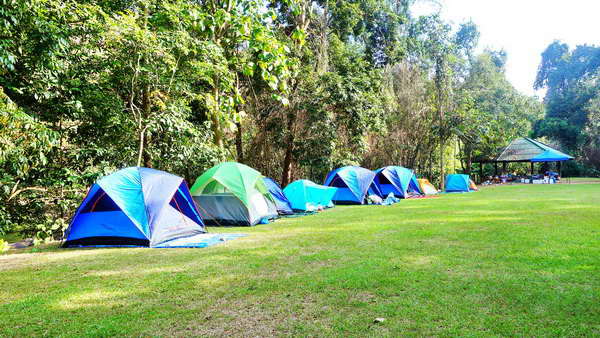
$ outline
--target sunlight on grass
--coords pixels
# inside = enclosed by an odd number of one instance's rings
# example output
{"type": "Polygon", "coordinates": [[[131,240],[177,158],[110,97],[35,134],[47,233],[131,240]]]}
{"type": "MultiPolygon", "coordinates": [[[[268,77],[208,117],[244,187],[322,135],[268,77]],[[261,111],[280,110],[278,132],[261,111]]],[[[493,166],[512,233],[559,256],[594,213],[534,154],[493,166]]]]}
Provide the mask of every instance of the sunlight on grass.
{"type": "Polygon", "coordinates": [[[118,306],[124,306],[127,299],[125,296],[126,293],[122,291],[116,291],[97,290],[71,295],[60,301],[55,305],[58,310],[75,310],[88,307],[92,307],[96,308],[100,307],[111,308],[118,306]]]}

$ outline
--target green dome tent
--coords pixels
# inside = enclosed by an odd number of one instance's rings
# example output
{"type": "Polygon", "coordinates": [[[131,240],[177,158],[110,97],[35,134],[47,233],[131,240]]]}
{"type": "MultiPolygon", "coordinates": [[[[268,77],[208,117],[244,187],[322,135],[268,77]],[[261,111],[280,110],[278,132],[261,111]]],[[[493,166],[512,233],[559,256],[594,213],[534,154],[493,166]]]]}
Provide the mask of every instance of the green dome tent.
{"type": "Polygon", "coordinates": [[[264,183],[261,173],[245,165],[234,162],[225,162],[211,168],[199,177],[190,190],[202,218],[207,225],[255,225],[265,219],[271,219],[277,216],[276,204],[264,183]]]}

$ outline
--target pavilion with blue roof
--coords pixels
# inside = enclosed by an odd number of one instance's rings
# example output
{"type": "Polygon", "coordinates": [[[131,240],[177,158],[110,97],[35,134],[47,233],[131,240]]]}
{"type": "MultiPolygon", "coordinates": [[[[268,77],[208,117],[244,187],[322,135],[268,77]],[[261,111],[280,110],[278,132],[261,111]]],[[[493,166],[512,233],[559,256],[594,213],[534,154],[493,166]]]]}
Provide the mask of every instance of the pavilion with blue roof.
{"type": "Polygon", "coordinates": [[[556,162],[558,171],[561,172],[561,162],[571,160],[574,158],[541,142],[529,138],[523,137],[514,140],[506,147],[501,152],[499,156],[492,160],[484,161],[475,161],[480,163],[480,177],[483,177],[483,163],[494,163],[495,167],[495,175],[498,175],[498,163],[502,163],[503,167],[503,172],[506,172],[506,167],[508,163],[515,162],[531,162],[531,175],[534,176],[534,164],[537,162],[556,162]]]}

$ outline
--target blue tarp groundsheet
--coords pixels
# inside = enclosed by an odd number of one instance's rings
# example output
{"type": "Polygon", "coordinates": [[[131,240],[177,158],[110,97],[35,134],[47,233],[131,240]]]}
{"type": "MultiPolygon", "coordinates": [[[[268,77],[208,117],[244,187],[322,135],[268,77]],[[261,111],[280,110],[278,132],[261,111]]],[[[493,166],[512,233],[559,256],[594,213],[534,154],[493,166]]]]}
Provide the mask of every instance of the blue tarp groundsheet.
{"type": "Polygon", "coordinates": [[[219,234],[208,233],[204,234],[201,234],[189,237],[181,238],[165,242],[155,247],[158,248],[202,248],[207,247],[227,241],[247,236],[248,235],[242,234],[219,234]]]}
{"type": "Polygon", "coordinates": [[[470,180],[469,175],[461,174],[451,174],[446,177],[445,192],[468,192],[473,191],[469,189],[470,184],[470,180]]]}
{"type": "Polygon", "coordinates": [[[333,206],[332,199],[337,190],[337,188],[320,185],[308,180],[297,180],[285,187],[283,191],[285,195],[290,202],[292,207],[295,211],[306,212],[316,211],[320,208],[325,208],[333,206]]]}
{"type": "Polygon", "coordinates": [[[374,185],[375,172],[358,166],[346,166],[334,170],[327,174],[325,185],[338,188],[338,189],[332,201],[336,204],[364,204],[366,195],[372,195],[382,196],[382,195],[375,183],[374,185]]]}
{"type": "Polygon", "coordinates": [[[130,167],[116,172],[99,180],[90,189],[87,195],[77,210],[65,234],[66,240],[63,246],[68,247],[95,246],[148,246],[153,247],[174,239],[202,234],[206,231],[186,184],[182,178],[162,171],[140,167],[130,167]]]}
{"type": "Polygon", "coordinates": [[[290,215],[294,213],[291,206],[290,201],[287,199],[278,183],[270,178],[265,177],[264,180],[266,186],[275,201],[277,210],[280,215],[290,215]]]}
{"type": "Polygon", "coordinates": [[[384,198],[392,193],[399,198],[408,198],[410,194],[422,194],[417,181],[416,176],[412,170],[398,166],[386,166],[375,171],[376,175],[374,181],[382,194],[381,197],[384,198]]]}

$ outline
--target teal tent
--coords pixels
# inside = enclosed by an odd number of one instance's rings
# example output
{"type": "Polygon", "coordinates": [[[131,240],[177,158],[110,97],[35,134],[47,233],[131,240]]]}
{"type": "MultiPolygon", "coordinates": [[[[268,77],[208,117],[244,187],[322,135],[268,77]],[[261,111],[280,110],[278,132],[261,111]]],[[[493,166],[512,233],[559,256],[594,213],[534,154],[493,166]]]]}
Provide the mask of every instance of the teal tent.
{"type": "Polygon", "coordinates": [[[467,192],[474,191],[470,189],[470,179],[469,175],[461,174],[451,174],[446,177],[446,181],[445,190],[447,192],[467,192]]]}
{"type": "Polygon", "coordinates": [[[337,188],[320,185],[308,180],[298,180],[291,183],[283,189],[286,198],[290,201],[291,205],[294,210],[303,212],[308,211],[315,211],[321,208],[333,207],[332,199],[336,192],[337,188]]]}

